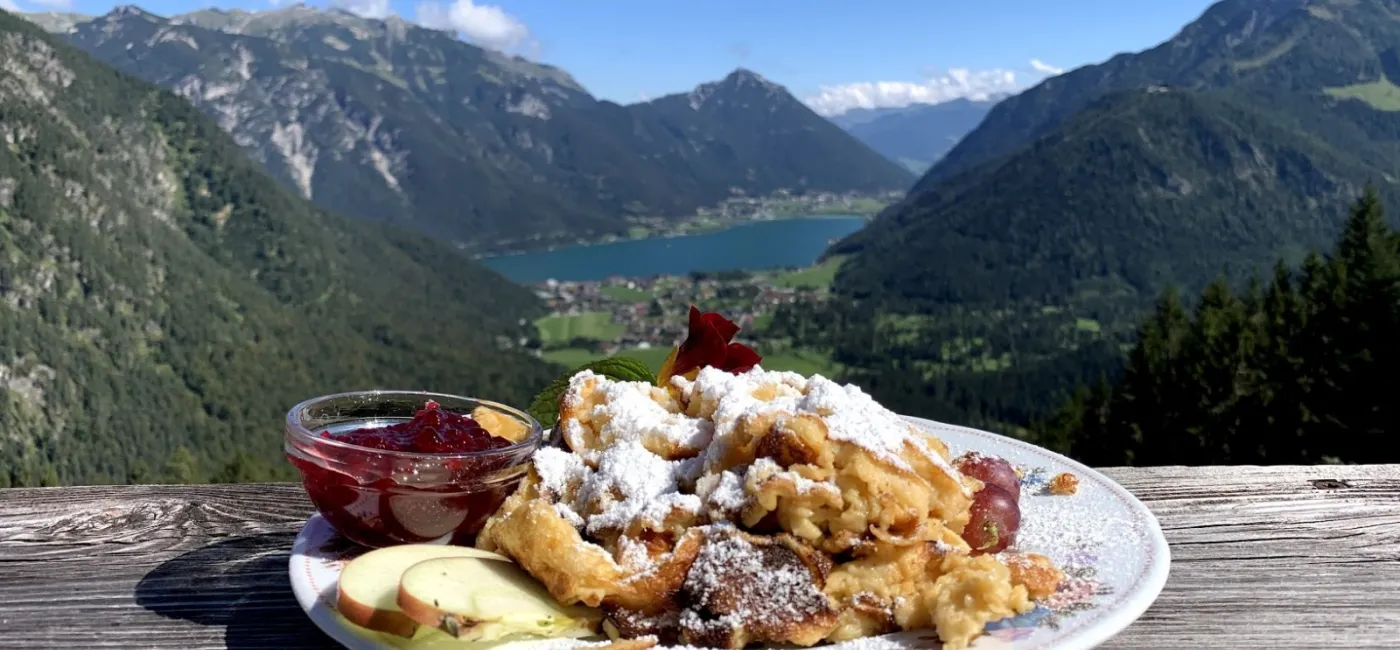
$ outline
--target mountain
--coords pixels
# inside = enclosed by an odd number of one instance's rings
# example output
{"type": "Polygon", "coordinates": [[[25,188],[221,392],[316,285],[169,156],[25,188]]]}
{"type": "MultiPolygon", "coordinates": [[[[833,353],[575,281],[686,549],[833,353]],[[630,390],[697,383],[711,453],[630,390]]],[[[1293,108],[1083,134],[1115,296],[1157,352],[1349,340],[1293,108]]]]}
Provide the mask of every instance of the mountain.
{"type": "Polygon", "coordinates": [[[702,84],[690,93],[670,95],[628,107],[639,122],[655,126],[647,141],[664,133],[680,134],[688,145],[681,147],[670,146],[650,156],[664,167],[689,169],[689,181],[698,187],[760,187],[808,190],[839,187],[868,192],[905,188],[912,176],[808,108],[785,89],[751,71],[740,68],[717,82],[702,84]]]}
{"type": "Polygon", "coordinates": [[[79,13],[50,11],[19,14],[16,14],[52,33],[64,34],[73,31],[77,25],[92,20],[93,16],[79,13]]]}
{"type": "Polygon", "coordinates": [[[830,335],[838,361],[868,373],[874,394],[911,412],[975,422],[1013,432],[1053,406],[1075,382],[1114,370],[1144,311],[1169,283],[1193,295],[1218,276],[1240,284],[1281,257],[1294,264],[1339,234],[1348,204],[1369,181],[1386,203],[1400,203],[1400,109],[1393,80],[1400,79],[1400,3],[1395,0],[1225,0],[1159,47],[1054,77],[993,107],[981,125],[929,171],[902,202],[883,211],[866,229],[832,246],[831,254],[847,256],[836,278],[833,321],[847,325],[830,335]]]}
{"type": "MultiPolygon", "coordinates": [[[[840,286],[855,298],[889,299],[916,310],[957,303],[986,305],[1022,301],[1061,303],[1070,298],[1105,294],[1153,296],[1168,281],[1200,286],[1231,265],[1234,277],[1248,273],[1281,252],[1329,240],[1340,226],[1346,201],[1356,195],[1364,182],[1383,173],[1345,148],[1256,107],[1253,97],[1219,92],[1164,89],[1121,93],[1102,98],[1035,143],[1008,157],[920,192],[832,250],[838,253],[859,252],[842,267],[840,286]]],[[[1343,120],[1349,108],[1330,106],[1336,100],[1295,98],[1294,113],[1311,110],[1343,120]]],[[[1377,114],[1375,129],[1400,127],[1400,115],[1377,114]]]]}
{"type": "Polygon", "coordinates": [[[1246,273],[1280,254],[1322,246],[1338,231],[1346,202],[1369,180],[1387,197],[1400,189],[1400,104],[1386,104],[1391,75],[1400,76],[1400,2],[1389,0],[1269,2],[1225,0],[1161,47],[1055,77],[994,107],[986,120],[924,177],[906,199],[832,251],[859,254],[844,267],[840,286],[852,294],[921,303],[1015,300],[1062,301],[1074,295],[1124,289],[1150,298],[1169,280],[1200,287],[1223,267],[1246,273]]]}
{"type": "Polygon", "coordinates": [[[904,166],[914,173],[921,174],[942,157],[968,133],[974,130],[1001,97],[984,100],[970,100],[962,98],[936,104],[915,104],[902,108],[855,109],[829,119],[882,155],[904,166]]]}
{"type": "Polygon", "coordinates": [[[215,123],[180,97],[118,72],[9,13],[0,12],[0,132],[9,145],[0,151],[0,429],[0,485],[153,480],[168,460],[174,479],[288,477],[278,427],[288,407],[310,396],[364,388],[418,388],[495,397],[522,404],[558,369],[513,349],[544,309],[535,297],[444,245],[382,224],[351,220],[316,208],[265,175],[215,123]]]}
{"type": "Polygon", "coordinates": [[[1046,134],[1093,102],[1111,93],[1157,86],[1192,89],[1233,89],[1270,92],[1325,93],[1338,97],[1352,97],[1385,111],[1400,109],[1400,46],[1395,37],[1400,4],[1393,0],[1224,0],[1208,8],[1201,16],[1164,43],[1143,52],[1120,54],[1101,64],[1087,66],[1053,77],[998,104],[981,124],[922,179],[918,187],[923,188],[1004,156],[1046,134]]]}
{"type": "Polygon", "coordinates": [[[210,115],[278,180],[324,207],[356,217],[397,222],[469,249],[524,248],[624,232],[637,218],[685,216],[739,193],[764,196],[778,190],[881,191],[905,189],[914,178],[838,129],[822,124],[784,90],[744,70],[681,97],[712,96],[704,105],[669,111],[670,98],[628,107],[596,99],[563,70],[469,45],[447,32],[423,28],[395,17],[379,20],[299,5],[269,12],[204,10],[167,19],[129,6],[77,26],[63,37],[116,68],[174,90],[210,115]],[[773,90],[753,95],[744,80],[773,90]],[[792,155],[809,151],[831,155],[822,159],[792,155]]]}

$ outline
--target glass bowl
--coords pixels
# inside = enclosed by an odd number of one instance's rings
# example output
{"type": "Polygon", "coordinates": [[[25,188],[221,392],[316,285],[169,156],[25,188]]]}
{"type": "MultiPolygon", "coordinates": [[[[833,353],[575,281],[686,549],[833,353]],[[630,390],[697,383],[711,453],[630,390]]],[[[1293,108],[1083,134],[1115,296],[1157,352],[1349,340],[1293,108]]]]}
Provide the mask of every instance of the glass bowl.
{"type": "Polygon", "coordinates": [[[286,414],[285,450],[290,462],[301,472],[303,484],[316,510],[340,533],[355,543],[373,548],[410,543],[445,543],[471,545],[481,528],[528,471],[528,461],[544,437],[539,423],[525,412],[497,403],[468,397],[412,391],[366,391],[323,396],[299,403],[286,414]],[[431,399],[445,411],[469,416],[478,406],[523,423],[529,433],[520,441],[504,448],[458,453],[418,453],[378,449],[322,437],[323,432],[384,427],[411,419],[431,399]]]}

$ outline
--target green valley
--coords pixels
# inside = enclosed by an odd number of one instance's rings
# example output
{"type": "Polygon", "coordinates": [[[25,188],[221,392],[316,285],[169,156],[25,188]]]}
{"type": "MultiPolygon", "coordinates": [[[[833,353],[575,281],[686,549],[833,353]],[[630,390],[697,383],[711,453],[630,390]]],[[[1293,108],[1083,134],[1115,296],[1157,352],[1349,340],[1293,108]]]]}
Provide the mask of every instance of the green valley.
{"type": "Polygon", "coordinates": [[[751,343],[764,357],[764,368],[838,377],[844,370],[832,360],[829,350],[795,344],[793,334],[775,326],[774,318],[791,301],[815,305],[824,301],[840,260],[830,260],[810,268],[755,272],[736,271],[622,280],[548,283],[534,287],[554,313],[536,320],[538,353],[544,359],[570,367],[613,355],[637,359],[656,369],[684,335],[685,324],[678,318],[692,303],[705,310],[721,312],[741,325],[740,338],[751,343]]]}

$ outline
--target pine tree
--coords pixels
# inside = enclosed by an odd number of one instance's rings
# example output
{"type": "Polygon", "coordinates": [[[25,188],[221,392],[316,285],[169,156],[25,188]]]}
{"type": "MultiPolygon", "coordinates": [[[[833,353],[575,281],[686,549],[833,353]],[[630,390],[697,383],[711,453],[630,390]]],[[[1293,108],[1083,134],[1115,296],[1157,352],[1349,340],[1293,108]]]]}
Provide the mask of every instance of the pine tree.
{"type": "Polygon", "coordinates": [[[1310,254],[1296,274],[1280,261],[1267,288],[1252,282],[1238,297],[1222,279],[1206,286],[1193,315],[1188,317],[1174,291],[1167,290],[1140,328],[1118,385],[1077,389],[1038,431],[1056,445],[1067,439],[1072,454],[1092,464],[1175,464],[1367,462],[1392,462],[1400,456],[1384,443],[1387,433],[1400,428],[1393,374],[1400,361],[1400,236],[1387,227],[1377,193],[1370,187],[1355,205],[1330,257],[1310,254]]]}
{"type": "Polygon", "coordinates": [[[1255,350],[1253,366],[1259,374],[1259,384],[1254,394],[1245,404],[1236,458],[1241,463],[1274,463],[1305,462],[1305,431],[1308,420],[1308,388],[1312,380],[1309,368],[1303,364],[1300,347],[1307,318],[1303,301],[1295,289],[1292,271],[1280,260],[1275,267],[1273,277],[1262,298],[1259,317],[1262,338],[1255,350]]]}
{"type": "Polygon", "coordinates": [[[1385,433],[1397,423],[1390,397],[1396,353],[1395,335],[1400,322],[1400,265],[1390,229],[1385,224],[1382,206],[1374,187],[1368,187],[1362,197],[1355,203],[1331,261],[1337,270],[1335,292],[1340,299],[1332,306],[1336,311],[1332,322],[1339,330],[1336,359],[1338,420],[1345,435],[1337,441],[1336,455],[1345,458],[1358,458],[1380,443],[1385,433]]]}
{"type": "Polygon", "coordinates": [[[1109,417],[1099,444],[1121,447],[1129,457],[1163,458],[1168,455],[1184,424],[1179,407],[1183,403],[1178,396],[1181,389],[1177,371],[1181,343],[1189,328],[1189,318],[1174,287],[1168,287],[1159,300],[1154,313],[1139,330],[1136,344],[1131,351],[1118,389],[1112,391],[1109,400],[1109,417]]]}

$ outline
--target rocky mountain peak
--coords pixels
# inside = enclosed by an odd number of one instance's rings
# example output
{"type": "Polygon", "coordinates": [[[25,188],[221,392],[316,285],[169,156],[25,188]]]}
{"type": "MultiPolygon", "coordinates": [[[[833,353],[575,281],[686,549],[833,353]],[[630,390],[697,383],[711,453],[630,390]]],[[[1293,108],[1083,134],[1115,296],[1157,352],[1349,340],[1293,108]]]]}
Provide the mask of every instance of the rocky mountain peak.
{"type": "Polygon", "coordinates": [[[71,12],[60,12],[50,11],[46,12],[23,13],[19,15],[26,20],[37,25],[46,31],[58,34],[64,34],[71,33],[78,24],[92,20],[94,16],[86,14],[71,12]]]}
{"type": "Polygon", "coordinates": [[[787,99],[795,101],[784,87],[751,70],[741,67],[736,69],[721,80],[702,84],[696,87],[689,95],[691,107],[698,111],[715,97],[722,99],[727,97],[743,95],[748,100],[752,92],[758,94],[761,100],[780,100],[787,99]]]}
{"type": "Polygon", "coordinates": [[[156,18],[160,18],[135,5],[118,5],[108,15],[121,16],[134,16],[156,18]]]}

